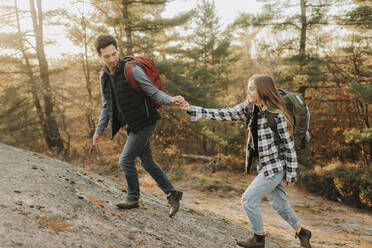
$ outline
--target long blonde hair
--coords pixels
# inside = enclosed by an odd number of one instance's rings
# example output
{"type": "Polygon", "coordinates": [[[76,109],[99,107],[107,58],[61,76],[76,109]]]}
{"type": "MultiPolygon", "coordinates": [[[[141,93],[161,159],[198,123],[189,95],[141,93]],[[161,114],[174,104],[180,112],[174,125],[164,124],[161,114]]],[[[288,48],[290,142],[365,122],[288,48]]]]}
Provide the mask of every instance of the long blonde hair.
{"type": "Polygon", "coordinates": [[[289,132],[293,138],[294,125],[293,124],[293,119],[291,115],[288,111],[286,105],[284,101],[281,97],[279,92],[273,80],[270,76],[263,74],[255,74],[248,80],[253,82],[256,88],[258,95],[258,100],[257,105],[264,108],[267,111],[273,113],[279,113],[284,114],[286,120],[288,125],[289,132]]]}

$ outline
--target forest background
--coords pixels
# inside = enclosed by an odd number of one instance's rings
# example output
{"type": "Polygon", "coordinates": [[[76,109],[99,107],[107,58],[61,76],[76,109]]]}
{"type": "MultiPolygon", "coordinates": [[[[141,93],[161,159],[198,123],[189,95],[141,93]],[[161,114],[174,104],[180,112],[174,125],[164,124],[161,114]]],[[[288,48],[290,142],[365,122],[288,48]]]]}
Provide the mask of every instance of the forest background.
{"type": "MultiPolygon", "coordinates": [[[[119,174],[118,156],[127,138],[125,131],[121,131],[111,143],[109,130],[105,131],[106,142],[98,147],[92,146],[92,137],[96,127],[101,105],[101,100],[98,77],[102,66],[94,48],[95,37],[104,33],[112,34],[118,41],[120,56],[133,55],[145,55],[154,59],[161,74],[165,92],[171,95],[181,95],[192,104],[208,107],[221,107],[232,106],[245,100],[246,80],[255,73],[271,74],[279,87],[298,92],[304,97],[311,113],[310,133],[311,140],[306,152],[300,157],[299,185],[329,198],[362,208],[372,209],[372,134],[370,105],[372,101],[372,0],[289,0],[281,1],[260,0],[260,10],[256,15],[244,10],[251,8],[249,1],[242,5],[240,14],[230,24],[222,23],[213,0],[199,0],[193,9],[165,18],[162,14],[171,0],[70,0],[70,7],[44,10],[42,0],[1,0],[0,68],[0,140],[5,143],[54,156],[90,168],[101,168],[102,174],[119,174]],[[46,31],[62,27],[65,37],[78,48],[76,53],[63,53],[57,58],[49,57],[45,49],[56,44],[56,37],[45,36],[46,31]]],[[[191,123],[187,114],[173,107],[162,107],[160,111],[163,117],[153,137],[153,153],[163,168],[176,178],[198,165],[188,166],[181,154],[194,154],[214,157],[222,161],[228,171],[243,175],[245,139],[243,123],[203,121],[191,123]]]]}

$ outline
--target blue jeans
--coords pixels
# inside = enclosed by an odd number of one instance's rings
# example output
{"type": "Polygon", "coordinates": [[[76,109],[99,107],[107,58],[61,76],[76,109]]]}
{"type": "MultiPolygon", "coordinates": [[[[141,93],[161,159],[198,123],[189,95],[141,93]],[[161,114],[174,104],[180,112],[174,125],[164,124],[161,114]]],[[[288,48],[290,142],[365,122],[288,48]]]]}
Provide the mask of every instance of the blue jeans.
{"type": "Polygon", "coordinates": [[[154,131],[156,124],[148,126],[136,132],[129,132],[128,139],[124,147],[119,159],[119,164],[123,171],[124,171],[128,186],[128,192],[127,196],[135,199],[139,199],[140,195],[140,190],[139,185],[138,174],[135,162],[136,157],[139,157],[142,166],[153,178],[164,193],[168,194],[176,190],[174,186],[170,183],[168,178],[164,172],[154,160],[152,156],[152,153],[150,145],[150,139],[154,131]]]}
{"type": "Polygon", "coordinates": [[[256,177],[248,187],[244,193],[242,197],[242,204],[245,211],[248,216],[252,227],[253,232],[257,234],[263,233],[264,229],[263,225],[263,221],[260,209],[260,205],[261,201],[265,195],[269,195],[270,202],[273,207],[284,220],[286,220],[293,228],[301,224],[296,214],[289,204],[286,198],[286,194],[284,190],[283,182],[282,181],[284,177],[284,170],[267,179],[264,174],[262,169],[256,177]]]}

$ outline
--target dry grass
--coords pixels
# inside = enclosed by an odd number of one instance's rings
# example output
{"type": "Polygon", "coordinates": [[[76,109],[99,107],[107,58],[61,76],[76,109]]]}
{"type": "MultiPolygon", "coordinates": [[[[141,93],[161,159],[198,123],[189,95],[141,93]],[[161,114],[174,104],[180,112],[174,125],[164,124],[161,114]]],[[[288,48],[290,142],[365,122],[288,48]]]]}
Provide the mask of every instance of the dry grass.
{"type": "Polygon", "coordinates": [[[203,191],[214,192],[223,193],[221,194],[232,192],[243,193],[249,182],[241,180],[242,174],[237,173],[230,170],[218,171],[214,173],[200,171],[200,164],[194,163],[188,163],[183,166],[178,168],[174,168],[166,173],[171,179],[173,181],[178,183],[176,184],[183,184],[196,190],[203,191]]]}
{"type": "Polygon", "coordinates": [[[70,230],[70,226],[72,226],[73,225],[69,223],[64,220],[63,217],[59,216],[51,218],[45,217],[37,217],[37,219],[41,225],[42,225],[47,228],[51,229],[57,232],[68,231],[70,230]]]}
{"type": "Polygon", "coordinates": [[[87,199],[92,202],[95,206],[105,213],[107,214],[121,218],[123,218],[120,215],[115,212],[111,210],[106,208],[104,205],[107,201],[95,198],[95,197],[88,196],[87,199]]]}
{"type": "Polygon", "coordinates": [[[100,208],[104,208],[103,203],[106,203],[107,201],[99,199],[89,196],[87,198],[96,205],[100,207],[100,208]]]}

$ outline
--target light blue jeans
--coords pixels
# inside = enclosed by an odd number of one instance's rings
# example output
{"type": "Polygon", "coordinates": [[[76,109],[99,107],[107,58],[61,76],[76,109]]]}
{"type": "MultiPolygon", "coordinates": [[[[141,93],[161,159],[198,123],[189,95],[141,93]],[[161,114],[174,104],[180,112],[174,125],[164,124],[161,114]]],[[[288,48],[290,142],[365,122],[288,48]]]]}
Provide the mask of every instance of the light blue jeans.
{"type": "Polygon", "coordinates": [[[136,157],[139,157],[142,166],[152,177],[156,181],[158,185],[165,194],[168,194],[177,190],[170,182],[168,178],[164,172],[159,166],[153,158],[150,143],[150,139],[156,126],[154,123],[154,125],[148,126],[136,132],[129,132],[128,139],[124,147],[119,159],[119,164],[125,174],[128,186],[127,196],[133,199],[139,199],[140,195],[140,189],[139,185],[138,174],[135,162],[136,157]]]}
{"type": "Polygon", "coordinates": [[[263,171],[262,169],[256,177],[248,187],[244,193],[242,197],[242,204],[245,211],[249,219],[254,233],[259,234],[264,232],[263,221],[260,209],[260,205],[261,201],[265,195],[269,195],[270,202],[273,207],[284,220],[286,220],[293,228],[301,224],[296,214],[289,204],[286,198],[286,194],[284,190],[283,182],[282,181],[284,177],[284,171],[278,173],[268,179],[264,175],[263,171]]]}

